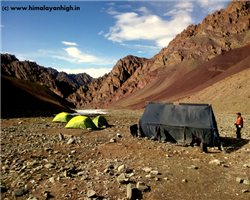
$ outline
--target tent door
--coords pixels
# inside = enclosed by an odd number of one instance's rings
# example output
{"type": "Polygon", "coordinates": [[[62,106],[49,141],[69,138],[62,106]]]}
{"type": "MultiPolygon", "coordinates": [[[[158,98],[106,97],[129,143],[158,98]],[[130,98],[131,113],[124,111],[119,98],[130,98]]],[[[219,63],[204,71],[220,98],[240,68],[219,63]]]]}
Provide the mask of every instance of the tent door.
{"type": "Polygon", "coordinates": [[[187,144],[191,144],[193,140],[194,136],[192,132],[186,127],[185,130],[185,143],[187,144]]]}
{"type": "Polygon", "coordinates": [[[148,134],[149,139],[150,138],[154,137],[157,138],[158,134],[157,135],[158,126],[154,125],[149,125],[147,126],[148,134]]]}
{"type": "Polygon", "coordinates": [[[176,142],[176,141],[171,135],[166,128],[165,128],[161,126],[160,129],[159,134],[160,132],[161,137],[160,135],[162,141],[176,142]]]}

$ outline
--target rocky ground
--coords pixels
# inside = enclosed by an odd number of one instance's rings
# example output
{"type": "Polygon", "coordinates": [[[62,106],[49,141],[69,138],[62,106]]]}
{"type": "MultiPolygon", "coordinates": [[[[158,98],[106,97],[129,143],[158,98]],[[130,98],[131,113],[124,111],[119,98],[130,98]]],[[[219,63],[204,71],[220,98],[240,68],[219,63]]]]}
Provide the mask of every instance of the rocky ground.
{"type": "Polygon", "coordinates": [[[245,123],[245,127],[242,133],[242,140],[235,140],[235,126],[236,116],[227,114],[216,114],[219,129],[225,152],[221,152],[216,148],[208,148],[208,153],[201,153],[199,147],[184,147],[169,143],[161,143],[143,138],[133,138],[129,131],[129,126],[137,123],[143,111],[117,111],[110,111],[106,116],[109,123],[114,126],[95,131],[64,128],[65,124],[52,123],[52,117],[1,119],[1,199],[27,199],[31,200],[40,199],[141,199],[244,199],[250,199],[250,116],[243,116],[245,123]]]}

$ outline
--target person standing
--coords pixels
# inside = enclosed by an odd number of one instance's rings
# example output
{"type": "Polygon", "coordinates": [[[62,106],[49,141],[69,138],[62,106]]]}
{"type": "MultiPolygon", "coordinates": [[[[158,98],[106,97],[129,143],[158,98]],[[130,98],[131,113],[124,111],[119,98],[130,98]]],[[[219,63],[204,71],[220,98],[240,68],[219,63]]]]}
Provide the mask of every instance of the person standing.
{"type": "Polygon", "coordinates": [[[241,130],[243,127],[243,118],[241,117],[241,113],[237,113],[237,120],[235,124],[236,126],[237,131],[236,129],[236,131],[237,139],[241,139],[241,130]]]}

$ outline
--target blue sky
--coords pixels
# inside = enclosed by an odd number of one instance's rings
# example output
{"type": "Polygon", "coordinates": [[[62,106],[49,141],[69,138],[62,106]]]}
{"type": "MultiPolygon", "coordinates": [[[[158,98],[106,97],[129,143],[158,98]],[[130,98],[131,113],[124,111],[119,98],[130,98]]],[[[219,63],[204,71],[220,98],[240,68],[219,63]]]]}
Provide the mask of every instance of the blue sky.
{"type": "Polygon", "coordinates": [[[229,1],[201,0],[195,1],[51,1],[1,1],[1,53],[5,53],[14,54],[20,61],[27,60],[35,61],[40,65],[46,67],[52,67],[60,71],[64,71],[68,73],[80,73],[85,72],[89,74],[93,77],[99,77],[111,70],[118,60],[130,54],[136,56],[150,58],[159,52],[163,47],[167,47],[168,43],[178,34],[185,29],[188,25],[201,23],[203,18],[217,10],[224,8],[228,5],[229,1]],[[80,10],[53,10],[54,7],[59,7],[61,6],[66,9],[70,6],[80,8],[80,10]],[[11,10],[11,7],[27,7],[28,10],[11,10]],[[32,8],[37,7],[42,10],[29,10],[29,6],[32,8]],[[43,10],[45,8],[49,10],[43,10]]]}

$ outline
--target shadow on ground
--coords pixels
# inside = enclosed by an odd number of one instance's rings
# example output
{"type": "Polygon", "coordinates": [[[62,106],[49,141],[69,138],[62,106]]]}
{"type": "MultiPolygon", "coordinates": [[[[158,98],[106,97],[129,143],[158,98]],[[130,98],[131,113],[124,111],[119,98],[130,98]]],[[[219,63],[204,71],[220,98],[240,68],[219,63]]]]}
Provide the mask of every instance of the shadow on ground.
{"type": "Polygon", "coordinates": [[[236,138],[228,137],[220,137],[220,139],[224,148],[225,152],[228,153],[234,152],[242,148],[244,145],[248,144],[250,140],[244,139],[237,140],[236,138]]]}

